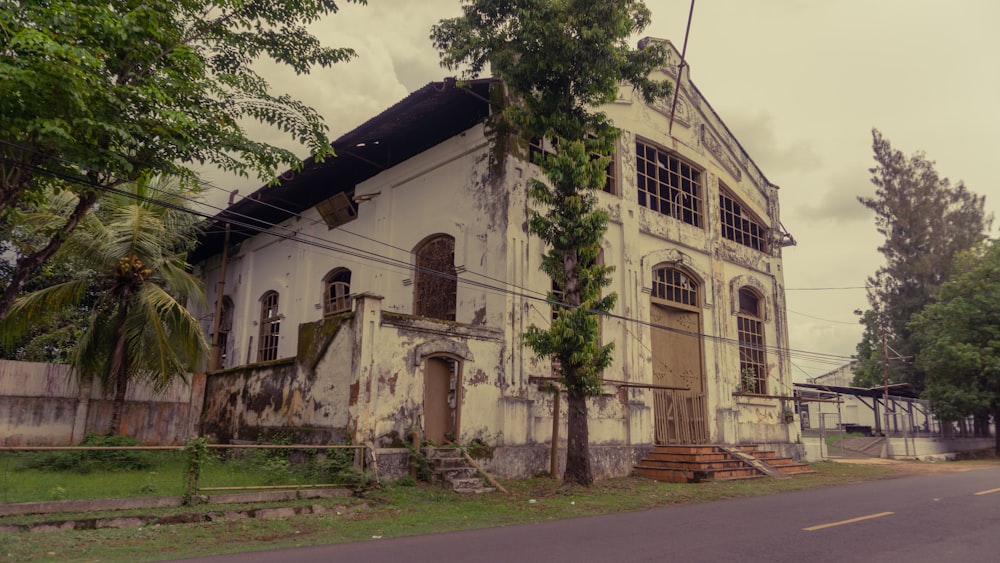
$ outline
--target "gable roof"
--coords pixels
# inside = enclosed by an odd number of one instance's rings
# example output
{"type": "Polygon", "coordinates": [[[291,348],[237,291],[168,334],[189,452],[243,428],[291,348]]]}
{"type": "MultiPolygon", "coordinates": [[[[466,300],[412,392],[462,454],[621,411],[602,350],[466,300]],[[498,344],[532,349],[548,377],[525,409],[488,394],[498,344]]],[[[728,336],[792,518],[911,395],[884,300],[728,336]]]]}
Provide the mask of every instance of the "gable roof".
{"type": "Polygon", "coordinates": [[[458,83],[454,78],[427,84],[361,125],[332,142],[336,156],[319,163],[311,157],[304,161],[302,170],[296,173],[289,171],[281,175],[278,184],[263,186],[210,219],[189,258],[190,262],[199,262],[222,251],[226,223],[231,225],[230,244],[235,244],[308,209],[338,193],[351,195],[356,185],[456,135],[485,120],[489,113],[490,88],[498,79],[487,78],[458,83]]]}

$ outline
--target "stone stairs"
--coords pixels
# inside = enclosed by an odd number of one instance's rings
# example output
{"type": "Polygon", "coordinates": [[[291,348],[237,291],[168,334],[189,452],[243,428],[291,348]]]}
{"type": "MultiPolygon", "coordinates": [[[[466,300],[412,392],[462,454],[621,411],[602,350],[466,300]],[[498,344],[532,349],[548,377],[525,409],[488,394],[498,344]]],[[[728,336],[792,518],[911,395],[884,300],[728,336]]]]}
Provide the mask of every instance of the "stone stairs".
{"type": "Polygon", "coordinates": [[[685,483],[759,478],[769,476],[780,478],[794,474],[811,473],[808,464],[796,462],[792,459],[779,457],[772,451],[759,450],[757,445],[726,446],[716,445],[667,445],[656,447],[634,467],[634,474],[659,481],[685,483]]]}
{"type": "Polygon", "coordinates": [[[476,494],[494,492],[494,488],[485,485],[483,479],[475,468],[471,467],[464,457],[460,448],[454,447],[425,447],[423,452],[427,459],[435,482],[447,484],[454,492],[461,494],[476,494]]]}

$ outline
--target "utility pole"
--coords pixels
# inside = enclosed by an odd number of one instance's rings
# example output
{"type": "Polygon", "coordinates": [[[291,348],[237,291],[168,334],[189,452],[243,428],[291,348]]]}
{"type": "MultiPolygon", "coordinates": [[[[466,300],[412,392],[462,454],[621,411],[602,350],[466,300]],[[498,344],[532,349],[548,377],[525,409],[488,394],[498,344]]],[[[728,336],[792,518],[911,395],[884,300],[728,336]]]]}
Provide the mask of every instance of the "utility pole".
{"type": "MultiPolygon", "coordinates": [[[[217,371],[221,368],[221,338],[220,331],[222,318],[225,282],[231,224],[226,222],[220,271],[220,277],[218,282],[213,325],[213,339],[208,369],[209,373],[217,371]]],[[[233,190],[230,194],[228,205],[231,207],[239,190],[233,190]]]]}
{"type": "Polygon", "coordinates": [[[886,336],[883,316],[880,313],[879,318],[880,335],[882,343],[883,382],[884,386],[883,393],[883,414],[884,420],[883,429],[883,433],[885,441],[881,457],[886,458],[891,457],[891,453],[889,433],[889,412],[888,405],[889,401],[888,382],[888,358],[886,336]]]}

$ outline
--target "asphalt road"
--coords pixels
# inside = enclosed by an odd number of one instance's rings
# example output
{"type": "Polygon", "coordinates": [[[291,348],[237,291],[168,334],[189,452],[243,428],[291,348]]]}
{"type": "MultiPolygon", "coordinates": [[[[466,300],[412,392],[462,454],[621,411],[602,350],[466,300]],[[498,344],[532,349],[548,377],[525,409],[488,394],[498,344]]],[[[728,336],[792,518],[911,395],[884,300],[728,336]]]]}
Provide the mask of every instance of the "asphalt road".
{"type": "Polygon", "coordinates": [[[1000,467],[982,470],[886,480],[760,497],[669,507],[653,510],[506,527],[356,543],[239,554],[197,560],[215,563],[314,563],[335,561],[429,563],[456,562],[686,562],[715,561],[819,562],[848,561],[917,563],[921,562],[1000,561],[1000,467]]]}

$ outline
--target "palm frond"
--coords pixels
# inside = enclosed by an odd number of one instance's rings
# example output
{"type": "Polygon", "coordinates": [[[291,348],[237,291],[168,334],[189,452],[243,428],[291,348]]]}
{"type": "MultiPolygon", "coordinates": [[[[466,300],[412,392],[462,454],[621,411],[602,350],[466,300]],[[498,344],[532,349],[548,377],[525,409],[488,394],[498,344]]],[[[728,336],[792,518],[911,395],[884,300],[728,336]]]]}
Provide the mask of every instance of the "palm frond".
{"type": "Polygon", "coordinates": [[[36,326],[50,319],[53,311],[77,305],[82,302],[90,285],[90,280],[81,279],[62,283],[45,288],[20,297],[14,303],[5,318],[0,323],[0,337],[6,346],[12,345],[27,334],[36,326]]]}

